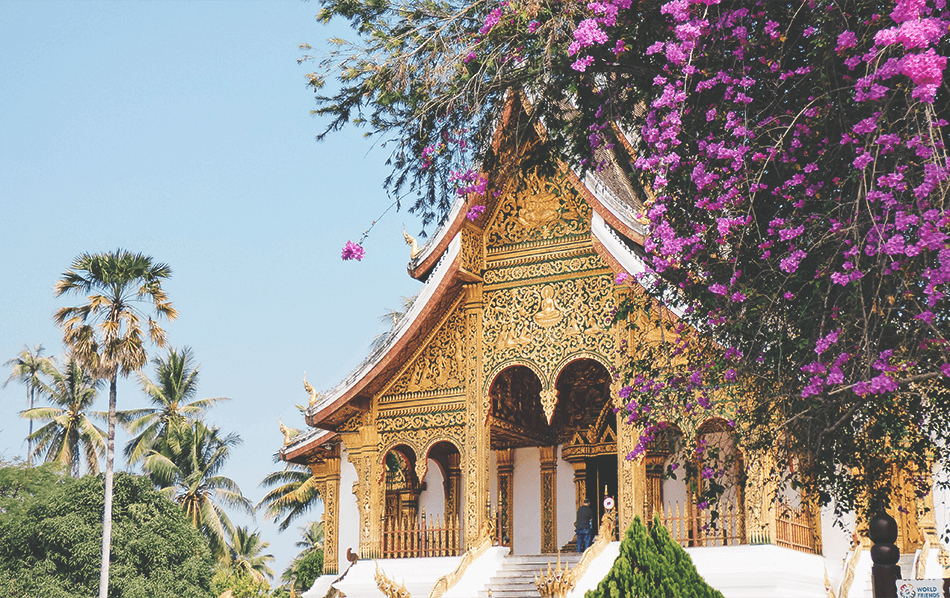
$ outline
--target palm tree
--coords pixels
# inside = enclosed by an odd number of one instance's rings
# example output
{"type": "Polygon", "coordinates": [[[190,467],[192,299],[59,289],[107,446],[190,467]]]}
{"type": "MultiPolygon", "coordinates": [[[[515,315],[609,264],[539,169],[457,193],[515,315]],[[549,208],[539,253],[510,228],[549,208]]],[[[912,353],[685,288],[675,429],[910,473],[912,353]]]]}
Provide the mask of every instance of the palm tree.
{"type": "Polygon", "coordinates": [[[144,459],[143,468],[162,493],[179,504],[192,524],[208,538],[213,552],[220,559],[227,558],[227,538],[235,536],[235,529],[222,506],[229,506],[253,514],[254,508],[251,502],[243,496],[237,484],[229,478],[218,474],[230,455],[230,450],[242,442],[234,432],[222,437],[217,428],[209,428],[196,420],[188,427],[182,428],[179,438],[163,447],[164,453],[153,449],[144,459]]]}
{"type": "MultiPolygon", "coordinates": [[[[194,400],[198,386],[198,365],[194,363],[194,355],[190,347],[186,347],[180,351],[169,349],[167,357],[155,357],[152,362],[156,367],[157,383],[153,382],[143,373],[139,373],[140,385],[149,397],[154,407],[120,412],[116,415],[129,434],[135,434],[123,450],[129,464],[138,462],[154,447],[163,447],[179,438],[182,429],[201,419],[206,409],[219,402],[229,400],[226,396],[194,400]]],[[[170,447],[174,452],[177,447],[170,447]]]]}
{"type": "Polygon", "coordinates": [[[298,557],[316,550],[322,550],[325,537],[322,521],[314,521],[306,525],[300,527],[303,539],[295,543],[295,546],[302,549],[298,557]]]}
{"type": "Polygon", "coordinates": [[[153,262],[151,257],[118,249],[113,252],[98,254],[83,253],[76,258],[53,288],[56,297],[74,293],[86,295],[88,302],[80,306],[61,308],[55,312],[54,319],[62,329],[64,341],[81,363],[98,377],[109,381],[110,385],[103,519],[102,562],[100,572],[99,598],[108,598],[109,573],[112,527],[112,508],[117,376],[126,376],[142,368],[147,361],[143,325],[147,325],[147,336],[159,348],[165,345],[165,332],[156,321],[138,306],[143,303],[149,304],[156,316],[174,320],[177,315],[160,284],[172,274],[167,264],[153,262]]]}
{"type": "Polygon", "coordinates": [[[280,532],[287,529],[292,522],[304,514],[321,500],[317,489],[316,482],[307,466],[294,463],[287,463],[285,469],[268,474],[259,485],[263,487],[276,487],[269,491],[257,504],[257,508],[265,506],[265,519],[275,519],[284,518],[279,525],[280,532]]]}
{"type": "Polygon", "coordinates": [[[72,355],[66,359],[63,373],[51,365],[47,372],[51,379],[50,385],[38,380],[35,389],[58,407],[37,407],[21,412],[21,416],[32,422],[36,420],[47,423],[28,436],[30,442],[36,442],[36,453],[46,452],[45,461],[58,463],[68,468],[74,477],[78,477],[81,461],[85,458],[87,470],[92,473],[99,473],[99,460],[105,453],[105,432],[90,422],[87,410],[95,401],[102,381],[93,377],[72,355]]]}
{"type": "MultiPolygon", "coordinates": [[[[39,374],[48,374],[54,364],[51,358],[41,356],[44,348],[41,344],[35,346],[32,350],[27,346],[15,357],[5,362],[4,366],[12,366],[11,374],[3,385],[4,388],[12,381],[16,380],[27,386],[27,400],[31,411],[35,406],[35,390],[40,382],[39,374]]],[[[27,463],[31,463],[33,451],[32,440],[28,440],[27,463]]],[[[33,435],[33,420],[29,424],[28,439],[33,435]]]]}
{"type": "Polygon", "coordinates": [[[259,531],[249,532],[248,527],[236,527],[229,550],[231,560],[230,565],[231,569],[237,572],[250,575],[258,582],[266,582],[267,577],[272,579],[276,573],[267,563],[275,561],[273,554],[260,554],[270,546],[270,542],[262,541],[259,531]]]}

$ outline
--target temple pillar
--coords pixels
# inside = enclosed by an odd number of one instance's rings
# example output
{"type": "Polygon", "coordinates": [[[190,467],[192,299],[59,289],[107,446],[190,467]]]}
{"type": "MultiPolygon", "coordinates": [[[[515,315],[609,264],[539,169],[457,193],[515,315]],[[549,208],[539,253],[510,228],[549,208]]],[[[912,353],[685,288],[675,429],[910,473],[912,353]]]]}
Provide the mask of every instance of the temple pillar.
{"type": "Polygon", "coordinates": [[[461,482],[462,478],[460,465],[461,459],[461,454],[452,453],[447,456],[446,478],[444,483],[445,495],[445,516],[447,521],[450,514],[457,517],[459,513],[459,501],[461,489],[461,482]]]}
{"type": "Polygon", "coordinates": [[[341,473],[341,461],[340,456],[328,458],[321,462],[309,464],[320,497],[323,503],[324,509],[321,519],[324,533],[324,573],[331,574],[338,573],[338,561],[336,557],[338,553],[339,525],[339,497],[341,473]]]}
{"type": "Polygon", "coordinates": [[[541,553],[553,553],[558,551],[557,538],[557,527],[556,523],[557,509],[556,473],[557,467],[557,446],[541,446],[540,451],[540,487],[541,553]]]}
{"type": "Polygon", "coordinates": [[[385,510],[385,484],[379,482],[383,479],[384,469],[380,458],[378,432],[373,424],[360,426],[358,433],[341,434],[346,447],[349,460],[357,471],[357,480],[353,485],[352,493],[356,496],[359,513],[359,543],[358,552],[361,558],[377,558],[381,550],[382,526],[385,510]]]}
{"type": "Polygon", "coordinates": [[[586,483],[587,469],[586,464],[586,460],[582,459],[578,459],[570,462],[574,470],[574,475],[573,479],[575,488],[575,510],[580,508],[587,496],[586,483]]]}
{"type": "MultiPolygon", "coordinates": [[[[631,460],[626,457],[636,448],[641,427],[627,424],[621,421],[618,424],[617,441],[618,477],[618,491],[617,504],[618,524],[622,534],[637,516],[645,521],[648,492],[647,487],[646,464],[643,455],[636,459],[631,460]]],[[[623,402],[611,389],[615,406],[622,408],[623,402]]]]}
{"type": "Polygon", "coordinates": [[[482,374],[483,308],[482,287],[480,283],[466,285],[465,324],[465,358],[467,363],[466,386],[467,403],[465,447],[462,465],[465,480],[464,527],[464,540],[466,549],[474,547],[482,533],[487,532],[490,506],[489,464],[490,454],[490,430],[485,424],[490,405],[482,374]]]}
{"type": "Polygon", "coordinates": [[[509,448],[496,451],[497,461],[498,489],[497,500],[498,525],[503,545],[506,538],[508,546],[513,548],[513,522],[514,488],[513,474],[514,470],[514,450],[509,448]]]}

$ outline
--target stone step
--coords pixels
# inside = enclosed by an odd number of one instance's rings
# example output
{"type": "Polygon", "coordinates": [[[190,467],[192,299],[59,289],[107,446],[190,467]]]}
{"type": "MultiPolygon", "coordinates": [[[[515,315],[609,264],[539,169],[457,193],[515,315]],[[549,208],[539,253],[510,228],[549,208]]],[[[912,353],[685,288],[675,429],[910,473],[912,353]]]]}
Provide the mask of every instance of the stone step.
{"type": "MultiPolygon", "coordinates": [[[[547,571],[549,563],[554,570],[558,561],[558,553],[538,555],[521,555],[505,557],[502,567],[488,582],[487,586],[490,590],[491,598],[537,598],[538,592],[535,583],[535,576],[547,571]]],[[[573,567],[580,561],[581,555],[576,553],[562,554],[560,556],[561,567],[573,567]]],[[[479,598],[488,598],[489,591],[479,592],[479,598]]]]}

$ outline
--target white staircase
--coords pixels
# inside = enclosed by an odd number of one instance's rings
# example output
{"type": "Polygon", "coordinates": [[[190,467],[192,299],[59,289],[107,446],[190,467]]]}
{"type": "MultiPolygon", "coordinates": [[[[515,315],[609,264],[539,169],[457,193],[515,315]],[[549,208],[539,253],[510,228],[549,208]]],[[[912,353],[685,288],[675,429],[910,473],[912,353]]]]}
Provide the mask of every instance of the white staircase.
{"type": "MultiPolygon", "coordinates": [[[[490,589],[491,598],[538,598],[539,594],[535,584],[535,576],[546,571],[550,562],[554,571],[558,557],[555,553],[544,555],[528,555],[508,556],[504,558],[502,568],[487,582],[487,589],[478,593],[478,598],[488,598],[490,589]]],[[[580,560],[581,555],[576,553],[561,553],[560,560],[562,568],[567,565],[573,568],[580,560]]]]}

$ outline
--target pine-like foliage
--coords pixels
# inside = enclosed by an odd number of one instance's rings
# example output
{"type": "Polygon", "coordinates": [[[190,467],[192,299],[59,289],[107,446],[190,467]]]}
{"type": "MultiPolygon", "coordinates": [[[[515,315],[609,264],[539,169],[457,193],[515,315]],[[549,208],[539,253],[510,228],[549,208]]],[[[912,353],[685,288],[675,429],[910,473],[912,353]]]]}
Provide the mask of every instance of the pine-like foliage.
{"type": "Polygon", "coordinates": [[[620,546],[620,552],[610,571],[595,589],[587,592],[584,598],[723,598],[722,594],[707,584],[699,574],[685,550],[672,540],[666,528],[656,519],[651,531],[637,516],[630,525],[620,546]]]}

